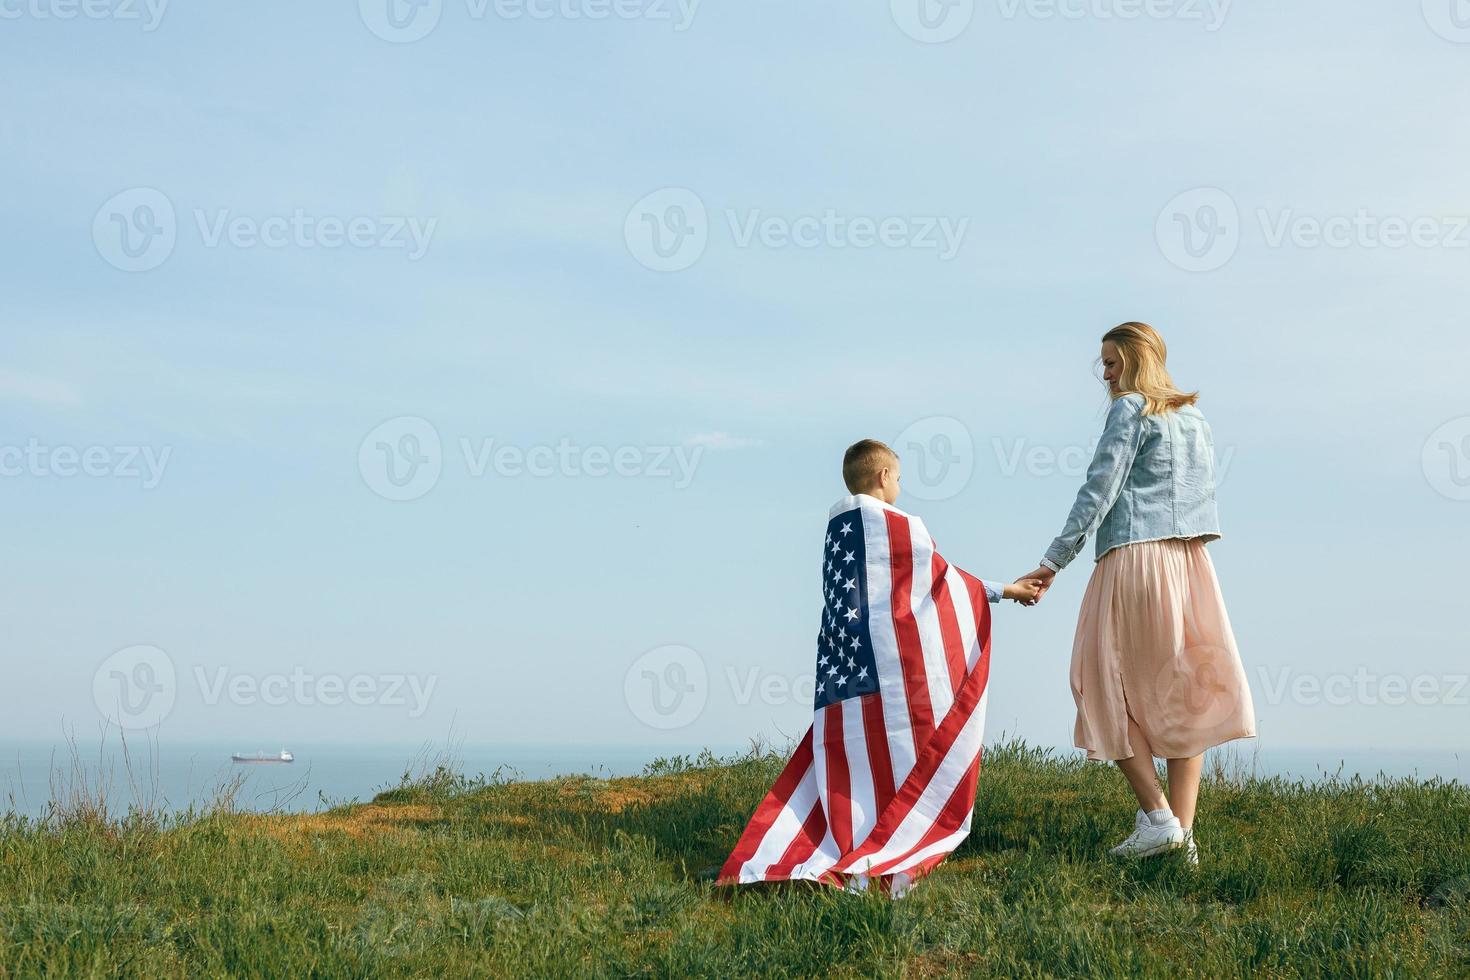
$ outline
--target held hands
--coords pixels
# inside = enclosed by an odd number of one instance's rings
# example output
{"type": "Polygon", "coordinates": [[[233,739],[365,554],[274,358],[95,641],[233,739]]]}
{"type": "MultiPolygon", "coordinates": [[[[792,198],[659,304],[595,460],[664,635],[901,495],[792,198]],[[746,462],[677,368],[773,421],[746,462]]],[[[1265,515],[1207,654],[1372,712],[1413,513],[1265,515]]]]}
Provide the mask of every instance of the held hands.
{"type": "Polygon", "coordinates": [[[1026,606],[1035,606],[1049,589],[1055,576],[1055,571],[1043,565],[1019,579],[1012,585],[1006,587],[1005,594],[1006,598],[1012,598],[1026,606]],[[1016,595],[1011,591],[1017,590],[1016,595]]]}
{"type": "Polygon", "coordinates": [[[1041,581],[1033,578],[1023,578],[1005,586],[1003,592],[1003,596],[1026,606],[1035,605],[1045,590],[1041,581]]]}

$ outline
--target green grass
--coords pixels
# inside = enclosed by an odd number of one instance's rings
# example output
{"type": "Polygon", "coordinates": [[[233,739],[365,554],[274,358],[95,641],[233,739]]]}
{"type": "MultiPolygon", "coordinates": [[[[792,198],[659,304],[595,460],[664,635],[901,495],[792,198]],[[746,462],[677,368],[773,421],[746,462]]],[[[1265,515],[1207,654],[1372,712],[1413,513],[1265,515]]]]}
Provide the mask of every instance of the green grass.
{"type": "Polygon", "coordinates": [[[697,873],[723,860],[784,760],[776,755],[663,760],[639,778],[505,782],[436,769],[364,803],[312,815],[254,815],[218,810],[176,819],[143,813],[118,820],[97,807],[60,811],[43,823],[10,817],[0,824],[0,976],[818,976],[985,976],[1410,977],[1470,975],[1470,790],[1453,783],[1335,781],[1316,785],[1215,774],[1201,791],[1199,870],[1170,857],[1123,865],[1101,855],[1131,827],[1133,804],[1117,772],[1012,744],[986,753],[970,839],[908,898],[897,903],[798,885],[717,890],[697,873]]]}

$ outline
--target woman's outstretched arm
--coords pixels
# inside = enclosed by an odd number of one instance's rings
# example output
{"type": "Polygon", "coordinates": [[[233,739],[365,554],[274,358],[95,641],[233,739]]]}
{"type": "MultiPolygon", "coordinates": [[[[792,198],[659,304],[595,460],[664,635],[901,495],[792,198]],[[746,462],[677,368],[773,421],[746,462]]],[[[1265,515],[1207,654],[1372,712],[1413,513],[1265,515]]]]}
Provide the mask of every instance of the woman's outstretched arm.
{"type": "Polygon", "coordinates": [[[1104,431],[1089,467],[1086,480],[1078,493],[1062,531],[1046,551],[1041,567],[1057,572],[1075,559],[1089,537],[1094,534],[1119,497],[1141,443],[1143,432],[1142,416],[1143,400],[1140,395],[1130,394],[1115,399],[1110,409],[1104,431]]]}

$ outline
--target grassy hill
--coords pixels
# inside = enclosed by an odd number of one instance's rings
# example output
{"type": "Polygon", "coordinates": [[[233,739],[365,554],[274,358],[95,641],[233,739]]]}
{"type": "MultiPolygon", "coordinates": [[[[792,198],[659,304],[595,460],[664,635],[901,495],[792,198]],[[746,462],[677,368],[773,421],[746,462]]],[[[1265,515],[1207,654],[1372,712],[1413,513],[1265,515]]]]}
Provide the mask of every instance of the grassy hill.
{"type": "Polygon", "coordinates": [[[219,810],[178,819],[139,815],[114,821],[95,809],[71,808],[43,825],[9,816],[0,827],[0,976],[716,976],[901,975],[1470,977],[1470,789],[1454,783],[1397,781],[1302,784],[1215,772],[1202,790],[1198,871],[1171,857],[1120,865],[1102,854],[1130,829],[1134,805],[1117,773],[1012,744],[986,753],[971,837],[913,896],[898,903],[799,885],[719,890],[697,878],[699,870],[722,861],[784,760],[765,752],[734,760],[664,760],[639,778],[501,782],[438,768],[372,800],[313,815],[255,815],[219,810]]]}

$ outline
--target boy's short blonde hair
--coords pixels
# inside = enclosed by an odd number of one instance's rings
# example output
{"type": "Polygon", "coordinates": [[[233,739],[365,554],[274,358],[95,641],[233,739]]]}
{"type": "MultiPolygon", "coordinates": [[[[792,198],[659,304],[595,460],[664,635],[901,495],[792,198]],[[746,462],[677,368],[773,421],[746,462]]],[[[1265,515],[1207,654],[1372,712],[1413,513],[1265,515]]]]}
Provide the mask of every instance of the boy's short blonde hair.
{"type": "Polygon", "coordinates": [[[898,455],[883,442],[871,439],[864,439],[850,446],[845,452],[843,462],[843,479],[849,493],[856,494],[871,490],[877,485],[882,467],[898,462],[898,455]]]}

